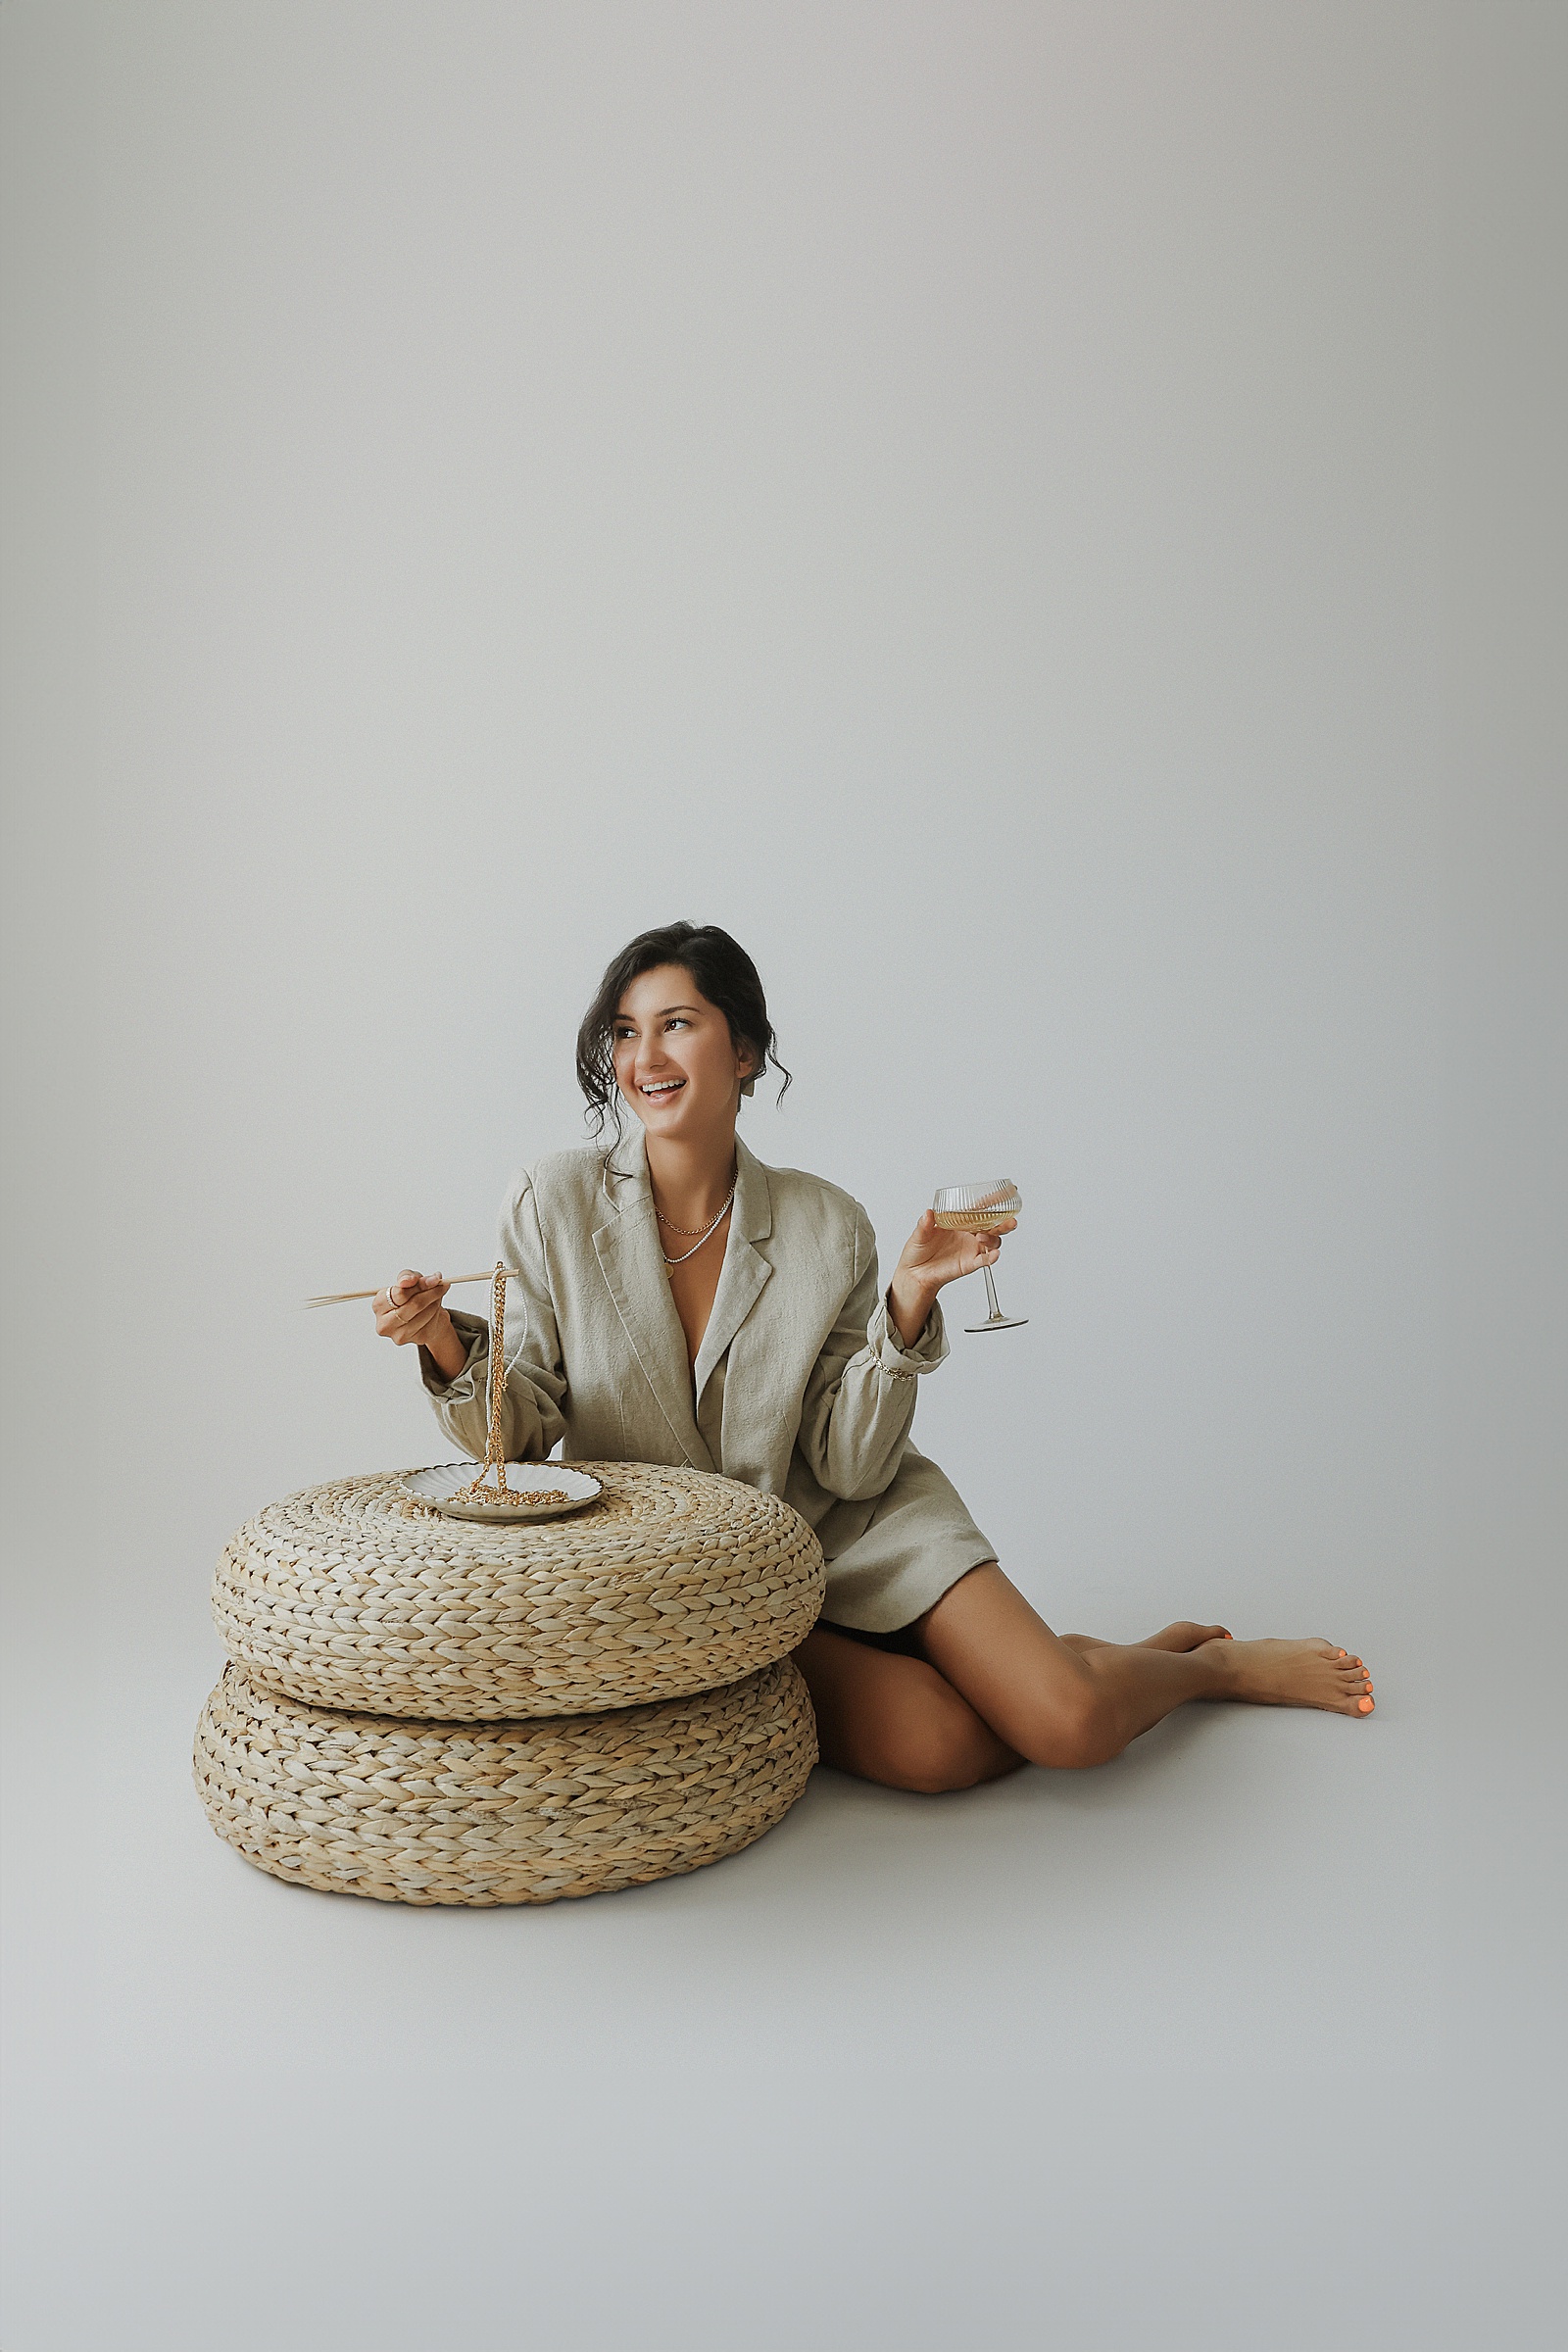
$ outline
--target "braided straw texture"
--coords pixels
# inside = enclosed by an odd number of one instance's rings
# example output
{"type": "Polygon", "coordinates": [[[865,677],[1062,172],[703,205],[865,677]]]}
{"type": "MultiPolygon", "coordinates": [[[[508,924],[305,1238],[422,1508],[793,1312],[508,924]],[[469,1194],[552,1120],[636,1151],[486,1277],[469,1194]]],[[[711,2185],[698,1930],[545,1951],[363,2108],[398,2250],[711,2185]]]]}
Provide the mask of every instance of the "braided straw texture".
{"type": "Polygon", "coordinates": [[[727,1688],[619,1712],[477,1727],[323,1711],[259,1690],[230,1663],[205,1706],[197,1728],[193,1762],[197,1788],[214,1828],[247,1859],[282,1879],[321,1889],[418,1904],[541,1902],[617,1888],[691,1870],[739,1850],[776,1823],[801,1793],[817,1755],[814,1720],[803,1677],[786,1658],[727,1688]]]}
{"type": "Polygon", "coordinates": [[[406,1497],[396,1473],[348,1479],[303,1491],[267,1507],[233,1536],[217,1564],[212,1611],[225,1648],[257,1684],[314,1704],[427,1718],[476,1720],[574,1714],[669,1697],[732,1682],[788,1653],[807,1634],[820,1610],[825,1581],[820,1545],[791,1506],[739,1483],[688,1469],[598,1462],[579,1465],[604,1482],[605,1494],[584,1512],[553,1522],[503,1526],[444,1518],[406,1497]]]}

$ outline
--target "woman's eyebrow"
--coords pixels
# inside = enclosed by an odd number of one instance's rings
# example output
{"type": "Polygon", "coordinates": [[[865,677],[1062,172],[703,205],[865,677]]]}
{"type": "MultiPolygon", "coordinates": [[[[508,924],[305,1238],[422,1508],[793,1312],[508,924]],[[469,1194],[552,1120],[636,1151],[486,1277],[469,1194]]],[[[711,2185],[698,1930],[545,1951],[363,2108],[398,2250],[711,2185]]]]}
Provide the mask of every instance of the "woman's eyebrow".
{"type": "MultiPolygon", "coordinates": [[[[660,1020],[675,1012],[696,1012],[700,1008],[691,1004],[676,1004],[664,1008],[649,1017],[660,1020]]],[[[618,1020],[634,1025],[635,1016],[616,1013],[614,1017],[618,1020]]]]}

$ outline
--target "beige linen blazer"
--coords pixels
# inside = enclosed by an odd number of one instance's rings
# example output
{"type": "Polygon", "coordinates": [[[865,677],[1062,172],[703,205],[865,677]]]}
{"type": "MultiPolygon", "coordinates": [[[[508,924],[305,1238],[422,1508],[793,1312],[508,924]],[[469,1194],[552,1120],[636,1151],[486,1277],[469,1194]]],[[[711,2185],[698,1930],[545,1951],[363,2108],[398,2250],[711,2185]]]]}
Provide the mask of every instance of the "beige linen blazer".
{"type": "MultiPolygon", "coordinates": [[[[501,1208],[500,1256],[521,1279],[508,1283],[504,1421],[507,1459],[541,1460],[561,1443],[564,1457],[691,1465],[781,1495],[813,1526],[828,1563],[824,1618],[866,1630],[893,1631],[930,1607],[965,1571],[996,1555],[943,1472],[908,1444],[918,1380],[949,1353],[939,1307],[908,1350],[888,1316],[871,1226],[863,1208],[841,1189],[804,1172],[766,1167],[737,1137],[737,1187],[716,1296],[694,1368],[665,1274],[640,1127],[606,1158],[594,1146],[550,1155],[519,1175],[501,1208]]],[[[424,1382],[444,1431],[472,1457],[483,1458],[488,1425],[488,1326],[481,1317],[455,1311],[452,1320],[469,1344],[465,1369],[447,1385],[421,1350],[424,1382]]]]}

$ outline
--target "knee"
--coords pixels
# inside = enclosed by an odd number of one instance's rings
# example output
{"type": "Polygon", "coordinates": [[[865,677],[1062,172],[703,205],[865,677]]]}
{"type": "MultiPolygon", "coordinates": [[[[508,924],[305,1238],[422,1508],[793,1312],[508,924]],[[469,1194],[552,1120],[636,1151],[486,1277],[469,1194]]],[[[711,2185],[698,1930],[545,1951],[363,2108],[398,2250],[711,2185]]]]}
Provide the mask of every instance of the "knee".
{"type": "Polygon", "coordinates": [[[1069,1693],[1054,1696],[1049,1706],[1040,1706],[1013,1741],[1032,1764],[1056,1769],[1084,1769],[1109,1761],[1124,1746],[1112,1706],[1099,1690],[1087,1683],[1069,1693]]]}

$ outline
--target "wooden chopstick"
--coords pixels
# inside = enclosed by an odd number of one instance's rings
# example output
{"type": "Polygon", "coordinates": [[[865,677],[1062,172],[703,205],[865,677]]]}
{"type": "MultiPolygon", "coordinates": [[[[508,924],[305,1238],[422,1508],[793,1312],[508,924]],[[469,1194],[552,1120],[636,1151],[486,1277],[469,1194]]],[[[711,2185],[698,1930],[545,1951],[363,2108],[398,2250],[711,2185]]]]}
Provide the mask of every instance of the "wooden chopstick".
{"type": "MultiPolygon", "coordinates": [[[[343,1303],[376,1297],[391,1286],[384,1284],[369,1290],[359,1290],[346,1293],[321,1295],[310,1298],[303,1302],[306,1307],[317,1307],[332,1303],[343,1303]]],[[[494,1267],[479,1273],[456,1277],[441,1277],[444,1282],[452,1284],[468,1284],[493,1281],[494,1267]]],[[[518,1279],[515,1270],[508,1268],[508,1278],[518,1279]]]]}

